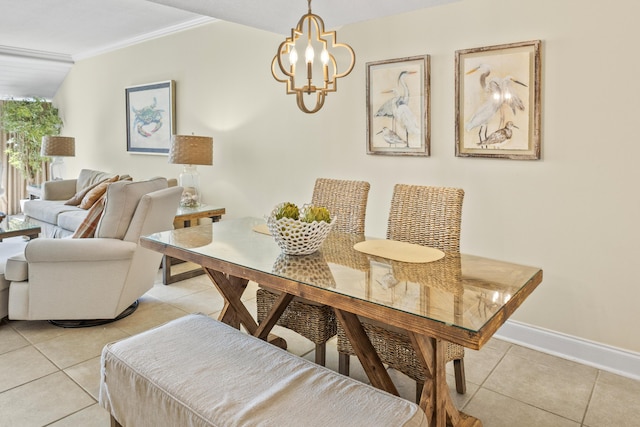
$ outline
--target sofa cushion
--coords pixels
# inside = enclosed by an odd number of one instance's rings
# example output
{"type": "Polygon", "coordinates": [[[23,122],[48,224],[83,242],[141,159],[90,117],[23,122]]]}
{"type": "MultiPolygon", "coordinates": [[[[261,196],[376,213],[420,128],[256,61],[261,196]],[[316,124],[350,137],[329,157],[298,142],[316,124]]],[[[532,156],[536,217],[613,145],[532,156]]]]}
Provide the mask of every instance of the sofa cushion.
{"type": "Polygon", "coordinates": [[[7,281],[13,281],[17,282],[24,281],[28,280],[28,263],[25,257],[24,250],[23,252],[12,256],[7,259],[5,267],[5,277],[7,281]]]}
{"type": "Polygon", "coordinates": [[[106,180],[107,179],[104,180],[84,188],[76,193],[72,198],[68,200],[64,203],[65,205],[78,206],[83,200],[87,193],[97,186],[98,185],[106,180]]]}
{"type": "Polygon", "coordinates": [[[87,216],[89,210],[80,210],[65,212],[61,213],[58,217],[58,221],[57,226],[63,229],[73,231],[77,229],[87,216]]]}
{"type": "Polygon", "coordinates": [[[82,169],[80,172],[76,182],[76,192],[80,191],[85,188],[98,183],[106,179],[111,178],[116,175],[113,173],[109,173],[95,170],[87,169],[82,169]]]}
{"type": "Polygon", "coordinates": [[[94,237],[97,226],[100,220],[104,210],[104,206],[105,196],[103,195],[99,200],[95,202],[93,206],[89,209],[87,215],[81,223],[76,229],[71,238],[90,238],[94,237]]]}
{"type": "MultiPolygon", "coordinates": [[[[70,205],[75,206],[79,205],[83,200],[86,194],[97,186],[102,183],[108,179],[111,179],[111,183],[112,182],[116,181],[111,178],[106,178],[79,191],[71,198],[65,202],[66,205],[70,205]]],[[[128,174],[119,175],[119,180],[124,180],[131,181],[134,179],[128,174]]]]}
{"type": "Polygon", "coordinates": [[[107,188],[104,212],[96,230],[95,237],[122,239],[125,235],[136,208],[141,197],[145,194],[162,189],[167,188],[167,179],[160,177],[145,181],[121,181],[113,183],[107,188]]]}
{"type": "Polygon", "coordinates": [[[103,181],[89,191],[84,197],[78,207],[82,209],[88,209],[92,207],[96,201],[102,197],[105,193],[108,186],[112,183],[118,181],[119,177],[120,176],[116,175],[112,177],[103,181]]]}
{"type": "Polygon", "coordinates": [[[8,289],[10,284],[9,280],[5,279],[5,270],[8,259],[9,258],[15,255],[24,256],[24,252],[27,242],[20,237],[16,238],[6,239],[0,246],[0,292],[8,289]]]}
{"type": "Polygon", "coordinates": [[[13,255],[13,254],[24,253],[24,249],[27,243],[22,237],[18,237],[14,238],[6,239],[0,245],[0,320],[8,315],[8,305],[10,281],[5,278],[5,267],[7,262],[7,258],[13,255]]]}
{"type": "Polygon", "coordinates": [[[24,215],[51,224],[57,225],[59,215],[65,212],[77,211],[80,210],[86,212],[75,206],[71,206],[65,205],[59,201],[45,200],[29,200],[24,205],[24,215]]]}

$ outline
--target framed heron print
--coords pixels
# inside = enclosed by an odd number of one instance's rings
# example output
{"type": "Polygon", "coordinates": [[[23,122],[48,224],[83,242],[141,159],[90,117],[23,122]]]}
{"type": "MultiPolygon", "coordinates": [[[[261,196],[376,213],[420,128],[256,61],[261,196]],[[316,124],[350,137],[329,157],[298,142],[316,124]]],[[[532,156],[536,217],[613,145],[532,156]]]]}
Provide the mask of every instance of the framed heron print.
{"type": "Polygon", "coordinates": [[[540,40],[531,41],[462,50],[458,50],[455,57],[456,115],[455,131],[456,137],[456,157],[486,157],[516,159],[540,159],[540,81],[541,77],[540,40]]]}
{"type": "Polygon", "coordinates": [[[142,154],[163,154],[168,155],[172,136],[175,132],[175,83],[173,80],[130,87],[125,88],[126,102],[127,152],[142,154]]]}
{"type": "Polygon", "coordinates": [[[366,63],[367,115],[367,154],[373,154],[415,156],[430,156],[430,59],[429,55],[411,57],[366,63]]]}

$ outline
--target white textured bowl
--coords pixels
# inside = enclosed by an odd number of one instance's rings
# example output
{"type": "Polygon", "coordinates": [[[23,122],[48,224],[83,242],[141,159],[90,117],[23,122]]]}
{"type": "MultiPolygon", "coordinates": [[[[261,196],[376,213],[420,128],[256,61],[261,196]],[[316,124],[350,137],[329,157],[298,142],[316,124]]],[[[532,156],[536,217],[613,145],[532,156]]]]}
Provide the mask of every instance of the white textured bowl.
{"type": "Polygon", "coordinates": [[[319,222],[315,221],[310,223],[288,218],[275,219],[275,214],[280,206],[276,206],[267,220],[267,225],[271,234],[284,253],[290,255],[306,255],[316,252],[320,247],[330,231],[334,223],[336,218],[332,217],[330,223],[322,221],[319,222]]]}

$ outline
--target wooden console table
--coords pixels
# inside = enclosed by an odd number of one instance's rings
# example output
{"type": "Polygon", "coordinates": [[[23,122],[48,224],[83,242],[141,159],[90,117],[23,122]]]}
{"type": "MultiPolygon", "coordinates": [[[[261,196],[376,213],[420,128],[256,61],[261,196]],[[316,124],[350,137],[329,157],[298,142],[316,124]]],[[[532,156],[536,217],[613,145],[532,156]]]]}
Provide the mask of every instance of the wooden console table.
{"type": "MultiPolygon", "coordinates": [[[[209,205],[202,205],[194,208],[180,207],[178,209],[174,221],[174,228],[187,228],[192,226],[192,221],[195,221],[196,226],[198,219],[209,218],[214,222],[218,222],[225,213],[225,208],[211,206],[209,205]]],[[[200,266],[195,269],[186,271],[173,275],[171,271],[171,266],[180,263],[185,262],[165,255],[162,262],[163,278],[163,284],[166,285],[204,274],[204,270],[200,266]]]]}

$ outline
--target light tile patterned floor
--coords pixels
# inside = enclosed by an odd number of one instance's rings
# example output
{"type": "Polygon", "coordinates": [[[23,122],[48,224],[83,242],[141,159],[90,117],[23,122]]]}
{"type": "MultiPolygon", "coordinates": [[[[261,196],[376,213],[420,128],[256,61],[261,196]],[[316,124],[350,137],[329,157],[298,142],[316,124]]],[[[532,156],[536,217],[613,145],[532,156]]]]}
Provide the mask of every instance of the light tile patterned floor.
{"type": "MultiPolygon", "coordinates": [[[[203,312],[215,317],[222,306],[222,300],[204,275],[167,286],[162,285],[158,275],[156,286],[142,298],[138,310],[128,318],[104,326],[81,329],[62,329],[43,322],[4,321],[0,326],[0,427],[61,426],[109,427],[109,415],[97,404],[99,379],[100,353],[104,344],[139,332],[192,312],[203,312]]],[[[467,380],[467,394],[456,395],[452,373],[447,377],[457,407],[481,419],[485,427],[567,426],[604,427],[640,426],[640,382],[497,340],[492,340],[479,352],[467,350],[465,361],[467,380]]],[[[313,361],[313,345],[303,338],[281,327],[274,331],[286,339],[291,352],[313,361]]],[[[413,399],[416,384],[398,372],[390,372],[403,398],[413,399]]],[[[337,370],[337,355],[334,340],[328,346],[327,367],[337,370]]],[[[255,314],[255,284],[245,291],[245,301],[255,314]]],[[[351,376],[366,382],[366,377],[356,360],[352,358],[351,376]]]]}

